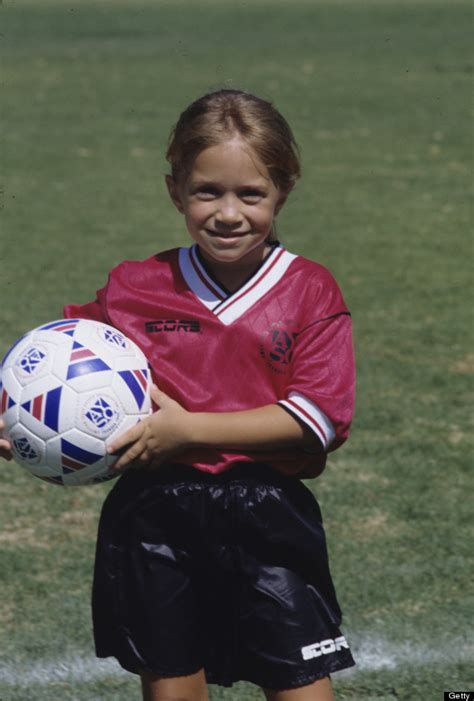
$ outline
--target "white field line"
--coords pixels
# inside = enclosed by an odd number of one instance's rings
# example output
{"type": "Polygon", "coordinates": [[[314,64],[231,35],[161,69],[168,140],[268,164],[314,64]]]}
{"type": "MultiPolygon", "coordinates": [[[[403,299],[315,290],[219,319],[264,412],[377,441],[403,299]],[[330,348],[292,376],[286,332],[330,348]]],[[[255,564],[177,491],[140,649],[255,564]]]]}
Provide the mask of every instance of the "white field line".
{"type": "MultiPolygon", "coordinates": [[[[443,647],[435,648],[416,644],[412,642],[401,645],[397,645],[380,638],[358,637],[357,641],[351,646],[357,666],[341,673],[352,676],[364,671],[395,670],[402,666],[431,667],[435,665],[447,665],[458,662],[466,662],[474,659],[474,644],[465,640],[446,641],[443,647]]],[[[10,686],[27,687],[34,684],[44,686],[57,682],[89,682],[108,677],[130,676],[112,659],[103,660],[90,656],[78,655],[63,658],[61,662],[37,661],[24,667],[13,664],[0,663],[0,682],[10,686]]]]}
{"type": "Polygon", "coordinates": [[[11,664],[0,663],[0,683],[14,686],[27,687],[31,685],[48,685],[55,682],[88,682],[107,677],[127,676],[127,672],[123,670],[115,660],[111,659],[104,660],[89,656],[74,655],[67,658],[63,658],[61,662],[37,661],[24,667],[11,664]]]}
{"type": "Polygon", "coordinates": [[[353,635],[351,647],[357,666],[343,672],[346,674],[355,674],[359,671],[394,670],[401,667],[405,668],[412,666],[418,667],[447,666],[451,664],[473,661],[474,657],[474,636],[471,636],[470,640],[461,638],[440,640],[437,647],[428,646],[421,641],[417,642],[411,641],[401,644],[392,643],[381,637],[365,636],[357,636],[353,635]]]}

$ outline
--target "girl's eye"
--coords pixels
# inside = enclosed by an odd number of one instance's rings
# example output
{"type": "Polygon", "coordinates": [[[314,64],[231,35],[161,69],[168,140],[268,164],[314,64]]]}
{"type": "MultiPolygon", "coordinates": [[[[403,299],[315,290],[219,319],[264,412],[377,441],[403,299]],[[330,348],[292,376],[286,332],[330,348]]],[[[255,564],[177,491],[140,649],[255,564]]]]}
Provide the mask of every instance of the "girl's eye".
{"type": "Polygon", "coordinates": [[[215,188],[209,187],[204,187],[206,188],[201,188],[196,191],[196,194],[199,199],[204,200],[211,200],[218,196],[218,192],[215,188]]]}
{"type": "Polygon", "coordinates": [[[240,193],[240,196],[243,201],[248,204],[256,204],[264,197],[263,193],[258,191],[252,190],[247,190],[240,193]]]}

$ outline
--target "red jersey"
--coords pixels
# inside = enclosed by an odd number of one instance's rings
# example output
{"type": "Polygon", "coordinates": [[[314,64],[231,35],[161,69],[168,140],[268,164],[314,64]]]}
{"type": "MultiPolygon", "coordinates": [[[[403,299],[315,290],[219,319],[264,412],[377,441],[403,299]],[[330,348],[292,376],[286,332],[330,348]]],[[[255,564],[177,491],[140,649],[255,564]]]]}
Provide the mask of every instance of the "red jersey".
{"type": "MultiPolygon", "coordinates": [[[[340,291],[332,275],[321,265],[291,253],[279,245],[275,246],[259,268],[238,290],[231,293],[210,276],[200,257],[197,245],[187,248],[174,249],[141,261],[125,261],[111,271],[107,285],[98,291],[96,300],[86,305],[66,305],[64,316],[94,319],[116,327],[138,344],[148,358],[156,385],[191,412],[226,412],[250,409],[277,403],[311,428],[320,440],[326,452],[337,448],[347,437],[353,411],[354,371],[350,317],[340,291]]],[[[206,472],[217,473],[227,470],[236,462],[265,462],[282,473],[307,477],[318,475],[324,468],[326,456],[297,448],[272,451],[235,451],[207,448],[185,452],[178,461],[206,472]]]]}

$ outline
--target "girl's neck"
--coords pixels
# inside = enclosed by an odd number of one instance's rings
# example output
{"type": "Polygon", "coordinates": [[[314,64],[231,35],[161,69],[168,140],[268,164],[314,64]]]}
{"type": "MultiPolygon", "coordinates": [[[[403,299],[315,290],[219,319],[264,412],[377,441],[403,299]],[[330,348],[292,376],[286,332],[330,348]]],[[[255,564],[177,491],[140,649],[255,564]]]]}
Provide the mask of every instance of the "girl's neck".
{"type": "Polygon", "coordinates": [[[244,259],[227,263],[210,259],[204,256],[199,248],[198,249],[200,260],[212,278],[230,293],[233,293],[241,287],[249,279],[253,276],[270,254],[273,249],[275,244],[267,244],[262,252],[262,255],[255,259],[248,260],[244,259]]]}

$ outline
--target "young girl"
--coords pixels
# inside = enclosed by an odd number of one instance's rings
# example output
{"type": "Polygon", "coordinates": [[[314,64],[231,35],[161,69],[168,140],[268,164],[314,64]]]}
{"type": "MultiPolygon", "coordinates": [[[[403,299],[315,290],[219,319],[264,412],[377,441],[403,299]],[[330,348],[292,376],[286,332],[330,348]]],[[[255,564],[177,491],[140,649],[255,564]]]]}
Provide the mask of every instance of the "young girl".
{"type": "MultiPolygon", "coordinates": [[[[173,131],[167,155],[172,172],[165,178],[172,202],[184,217],[193,245],[159,254],[139,263],[127,261],[115,268],[94,303],[66,306],[65,315],[94,319],[114,325],[135,341],[148,356],[157,386],[152,391],[158,410],[114,442],[110,451],[123,451],[115,466],[123,474],[105,500],[99,530],[93,593],[94,632],[98,657],[115,656],[124,668],[141,676],[144,701],[208,699],[206,682],[228,686],[241,679],[260,685],[270,701],[326,701],[333,698],[329,674],[354,664],[347,642],[339,629],[341,617],[328,566],[325,538],[318,503],[300,480],[323,472],[327,452],[338,447],[347,437],[353,406],[354,373],[349,313],[334,279],[324,267],[287,251],[275,238],[274,221],[300,174],[296,145],[288,124],[270,103],[238,90],[221,90],[198,99],[185,110],[173,131]]],[[[2,440],[0,447],[8,456],[8,443],[2,440]]]]}

